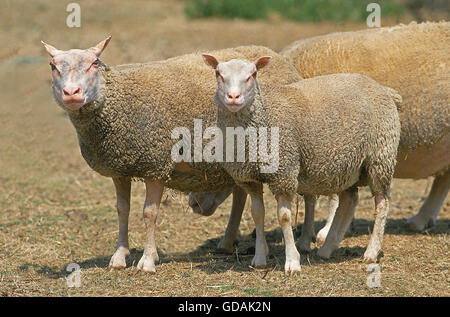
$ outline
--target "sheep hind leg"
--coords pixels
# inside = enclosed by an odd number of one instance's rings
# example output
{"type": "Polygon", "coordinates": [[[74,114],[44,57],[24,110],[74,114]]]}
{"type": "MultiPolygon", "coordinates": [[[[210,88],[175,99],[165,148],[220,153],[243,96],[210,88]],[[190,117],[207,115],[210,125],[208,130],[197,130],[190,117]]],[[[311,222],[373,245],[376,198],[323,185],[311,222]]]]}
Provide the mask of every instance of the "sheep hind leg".
{"type": "Polygon", "coordinates": [[[337,194],[334,194],[329,196],[328,211],[328,215],[325,226],[319,231],[316,238],[316,242],[322,244],[325,242],[327,236],[331,226],[337,209],[339,205],[339,199],[337,194]]]}
{"type": "Polygon", "coordinates": [[[128,233],[128,223],[130,207],[131,179],[127,178],[113,178],[114,186],[115,184],[117,203],[117,208],[119,223],[119,232],[118,237],[117,248],[111,259],[109,263],[109,267],[116,269],[122,269],[126,267],[126,257],[130,254],[129,250],[128,233]]]}
{"type": "Polygon", "coordinates": [[[326,237],[325,242],[322,247],[318,250],[317,255],[323,258],[328,258],[331,256],[332,252],[339,248],[339,244],[344,237],[345,233],[349,226],[353,218],[354,213],[358,200],[358,191],[356,185],[344,191],[339,194],[339,204],[334,217],[329,231],[326,237]]]}
{"type": "Polygon", "coordinates": [[[156,222],[159,211],[160,203],[164,188],[164,185],[157,181],[145,180],[146,188],[146,197],[143,214],[146,230],[146,239],[144,253],[137,266],[137,270],[148,272],[156,272],[155,262],[159,261],[159,257],[157,251],[155,238],[156,222]]]}
{"type": "Polygon", "coordinates": [[[296,248],[292,229],[292,225],[291,206],[292,196],[280,195],[277,199],[278,204],[277,209],[278,218],[283,234],[285,245],[286,262],[285,263],[285,273],[292,274],[300,271],[300,255],[296,248]]]}
{"type": "Polygon", "coordinates": [[[306,252],[311,252],[311,243],[314,239],[314,216],[316,201],[316,196],[312,195],[304,195],[305,205],[305,218],[304,223],[299,241],[299,250],[306,252]]]}
{"type": "Polygon", "coordinates": [[[420,232],[427,228],[436,225],[436,219],[442,205],[448,194],[450,186],[450,171],[449,171],[442,175],[436,176],[433,182],[431,190],[428,196],[417,214],[408,219],[407,222],[409,229],[420,232]]]}
{"type": "Polygon", "coordinates": [[[376,194],[374,199],[375,201],[375,209],[376,217],[373,229],[369,243],[363,257],[363,261],[366,263],[375,263],[379,254],[381,250],[385,227],[389,210],[389,202],[388,195],[376,194]]]}

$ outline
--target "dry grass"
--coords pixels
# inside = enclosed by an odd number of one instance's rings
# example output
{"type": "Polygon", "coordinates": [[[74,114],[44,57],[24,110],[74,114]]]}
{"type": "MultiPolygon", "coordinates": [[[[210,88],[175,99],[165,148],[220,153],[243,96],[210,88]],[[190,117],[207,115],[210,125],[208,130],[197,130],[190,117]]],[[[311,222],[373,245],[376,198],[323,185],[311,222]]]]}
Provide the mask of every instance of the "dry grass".
{"type": "MultiPolygon", "coordinates": [[[[393,203],[384,243],[384,256],[381,260],[382,279],[380,288],[370,288],[365,284],[368,274],[360,260],[369,238],[368,230],[373,224],[373,202],[366,191],[361,190],[361,202],[356,214],[357,219],[354,233],[343,241],[341,249],[328,261],[321,260],[313,254],[302,254],[302,273],[289,278],[283,274],[284,250],[276,219],[273,197],[267,195],[267,230],[271,256],[266,270],[254,270],[250,267],[253,223],[249,211],[245,211],[237,253],[230,256],[213,253],[226,225],[230,203],[226,202],[213,217],[203,218],[192,214],[183,195],[170,193],[158,220],[157,239],[161,261],[154,275],[137,273],[136,264],[143,252],[144,234],[141,210],[144,198],[143,185],[137,182],[133,187],[130,223],[130,242],[132,250],[127,269],[120,271],[108,271],[107,265],[115,247],[118,227],[112,182],[90,170],[80,155],[74,130],[64,114],[56,105],[51,96],[48,60],[39,42],[42,39],[63,49],[91,46],[112,33],[113,39],[102,59],[112,65],[116,64],[161,59],[193,51],[249,44],[262,44],[278,50],[290,42],[299,38],[341,30],[360,29],[365,25],[299,24],[278,20],[249,22],[212,20],[188,21],[182,16],[182,1],[111,1],[107,7],[97,2],[79,1],[82,8],[82,28],[70,29],[65,26],[65,2],[56,1],[21,1],[1,1],[0,11],[0,80],[2,99],[0,105],[0,146],[0,296],[320,296],[449,296],[449,240],[450,208],[448,200],[440,214],[437,227],[423,234],[411,234],[405,228],[404,221],[419,209],[430,181],[395,181],[392,193],[393,203]],[[82,288],[66,287],[66,266],[74,261],[82,267],[82,288]]],[[[326,215],[326,200],[321,200],[316,219],[323,220],[326,215]]],[[[325,222],[317,221],[317,229],[325,222]]]]}

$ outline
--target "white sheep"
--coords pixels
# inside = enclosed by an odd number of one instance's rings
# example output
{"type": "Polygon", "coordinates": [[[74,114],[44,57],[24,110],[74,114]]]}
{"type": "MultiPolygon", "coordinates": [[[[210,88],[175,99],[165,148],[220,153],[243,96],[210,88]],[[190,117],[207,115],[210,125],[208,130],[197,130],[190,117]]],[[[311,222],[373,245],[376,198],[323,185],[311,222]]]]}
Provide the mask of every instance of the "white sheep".
{"type": "Polygon", "coordinates": [[[260,157],[258,162],[251,159],[251,145],[243,149],[248,157],[243,161],[224,161],[223,166],[236,182],[248,192],[252,201],[252,214],[256,228],[256,246],[252,265],[257,267],[266,265],[267,245],[264,236],[264,206],[262,196],[262,184],[266,182],[277,200],[278,219],[284,236],[286,257],[285,272],[292,273],[300,270],[299,254],[295,246],[291,225],[291,202],[297,192],[305,195],[308,207],[310,198],[320,194],[340,193],[340,204],[333,224],[324,246],[319,251],[319,256],[328,257],[337,248],[342,237],[339,233],[348,227],[357,201],[357,185],[369,184],[375,197],[376,219],[372,236],[364,257],[367,262],[376,261],[380,250],[389,206],[389,188],[395,164],[400,130],[396,103],[401,102],[401,97],[392,89],[380,85],[368,77],[357,74],[343,74],[324,76],[299,81],[293,84],[274,87],[259,86],[256,77],[257,72],[269,63],[270,57],[261,57],[254,63],[236,59],[219,63],[213,55],[203,54],[204,62],[215,70],[218,86],[214,99],[218,108],[217,123],[225,137],[234,129],[271,128],[279,132],[279,137],[270,141],[279,143],[274,148],[277,155],[270,160],[270,166],[277,166],[268,172],[263,169],[267,161],[260,157]]]}

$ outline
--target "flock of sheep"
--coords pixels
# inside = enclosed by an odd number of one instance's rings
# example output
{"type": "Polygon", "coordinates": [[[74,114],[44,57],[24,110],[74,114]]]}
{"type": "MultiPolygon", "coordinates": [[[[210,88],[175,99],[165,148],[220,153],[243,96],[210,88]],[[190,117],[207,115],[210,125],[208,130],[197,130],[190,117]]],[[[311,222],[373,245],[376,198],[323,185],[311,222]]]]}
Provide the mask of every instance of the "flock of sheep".
{"type": "MultiPolygon", "coordinates": [[[[327,195],[331,198],[327,225],[316,236],[324,244],[318,251],[319,256],[327,258],[336,250],[351,222],[358,200],[358,186],[369,185],[375,201],[375,224],[363,259],[367,262],[376,262],[380,252],[390,201],[389,191],[392,178],[417,178],[435,177],[430,194],[417,214],[408,220],[409,227],[419,231],[433,225],[450,187],[450,22],[427,23],[331,34],[294,42],[279,53],[262,46],[245,46],[214,51],[203,54],[189,54],[161,61],[110,67],[98,59],[109,42],[109,38],[86,50],[75,49],[64,51],[43,43],[51,58],[53,97],[67,113],[76,130],[83,157],[92,169],[105,176],[112,178],[116,189],[119,230],[117,249],[110,261],[111,268],[124,268],[129,254],[128,231],[131,183],[133,179],[142,179],[147,187],[143,214],[146,230],[145,251],[136,268],[154,272],[158,256],[155,238],[156,222],[164,187],[190,192],[189,203],[195,212],[209,216],[232,192],[233,200],[229,223],[218,247],[231,252],[248,193],[251,198],[251,212],[256,226],[256,245],[252,266],[259,267],[266,265],[267,246],[264,234],[264,208],[262,185],[267,184],[277,201],[278,218],[284,237],[286,256],[285,273],[300,272],[300,257],[292,231],[291,204],[296,194],[304,195],[305,202],[305,221],[299,243],[300,249],[308,251],[314,236],[314,211],[317,195],[327,195]],[[279,128],[279,144],[276,170],[269,173],[261,171],[261,162],[249,160],[251,146],[245,147],[246,159],[221,162],[208,162],[200,160],[173,161],[173,147],[178,141],[170,132],[182,126],[195,135],[194,120],[201,120],[204,127],[216,127],[226,137],[230,127],[244,129],[274,127],[279,128]]],[[[179,154],[192,153],[190,148],[182,147],[179,154]]]]}

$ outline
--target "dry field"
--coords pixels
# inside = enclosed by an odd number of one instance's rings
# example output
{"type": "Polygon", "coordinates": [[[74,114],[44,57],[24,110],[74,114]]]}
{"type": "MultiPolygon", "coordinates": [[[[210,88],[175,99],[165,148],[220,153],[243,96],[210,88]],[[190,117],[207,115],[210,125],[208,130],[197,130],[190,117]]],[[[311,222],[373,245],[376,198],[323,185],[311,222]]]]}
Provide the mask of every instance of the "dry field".
{"type": "MultiPolygon", "coordinates": [[[[168,191],[158,220],[157,241],[161,260],[156,274],[137,273],[136,265],[142,253],[145,238],[142,211],[144,196],[143,183],[134,183],[132,191],[132,212],[130,216],[130,239],[131,255],[126,270],[112,272],[106,267],[115,249],[118,227],[112,181],[93,172],[82,159],[74,130],[64,113],[52,99],[48,58],[40,43],[41,39],[61,49],[86,48],[113,34],[113,39],[101,59],[111,65],[162,59],[190,52],[249,44],[262,44],[277,50],[297,39],[342,30],[364,29],[364,24],[302,24],[284,21],[274,17],[267,21],[225,21],[213,19],[190,21],[183,18],[183,1],[110,1],[108,7],[101,1],[78,1],[82,9],[82,28],[69,28],[65,25],[67,1],[1,0],[0,6],[0,144],[0,296],[450,296],[449,260],[450,203],[448,198],[439,214],[437,227],[420,234],[407,232],[404,221],[418,210],[431,185],[431,180],[395,180],[392,191],[392,205],[384,242],[384,255],[381,259],[381,288],[369,288],[366,283],[369,274],[361,260],[373,221],[373,202],[367,190],[362,189],[353,235],[345,238],[340,248],[330,260],[321,260],[315,254],[317,245],[311,254],[301,254],[302,273],[291,277],[283,275],[284,249],[277,223],[274,198],[266,194],[267,208],[266,227],[271,255],[266,270],[255,270],[250,267],[254,242],[252,236],[253,222],[247,205],[240,228],[240,238],[235,255],[215,254],[215,247],[225,229],[231,204],[229,200],[211,217],[205,218],[192,214],[185,195],[168,191]],[[80,288],[68,288],[66,284],[66,266],[77,262],[82,268],[80,288]]],[[[326,200],[322,199],[318,207],[316,228],[322,227],[326,215],[326,200]]],[[[303,222],[300,204],[298,222],[303,222]]],[[[381,21],[385,25],[396,23],[381,21]]]]}

